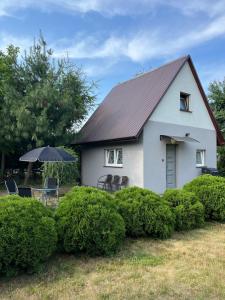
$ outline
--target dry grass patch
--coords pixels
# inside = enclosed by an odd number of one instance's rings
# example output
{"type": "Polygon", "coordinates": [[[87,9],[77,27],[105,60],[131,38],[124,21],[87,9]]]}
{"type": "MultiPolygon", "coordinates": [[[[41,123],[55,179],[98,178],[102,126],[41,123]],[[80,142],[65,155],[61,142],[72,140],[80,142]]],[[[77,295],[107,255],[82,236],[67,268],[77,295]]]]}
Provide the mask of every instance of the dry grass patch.
{"type": "Polygon", "coordinates": [[[41,299],[126,299],[219,299],[225,299],[225,287],[224,283],[225,273],[225,225],[215,224],[208,224],[205,228],[184,233],[174,234],[172,239],[163,241],[148,239],[127,240],[121,251],[117,256],[109,258],[98,258],[76,257],[64,255],[57,256],[49,262],[45,270],[39,274],[28,276],[21,276],[7,281],[3,279],[0,284],[0,299],[30,299],[34,300],[41,299]]]}

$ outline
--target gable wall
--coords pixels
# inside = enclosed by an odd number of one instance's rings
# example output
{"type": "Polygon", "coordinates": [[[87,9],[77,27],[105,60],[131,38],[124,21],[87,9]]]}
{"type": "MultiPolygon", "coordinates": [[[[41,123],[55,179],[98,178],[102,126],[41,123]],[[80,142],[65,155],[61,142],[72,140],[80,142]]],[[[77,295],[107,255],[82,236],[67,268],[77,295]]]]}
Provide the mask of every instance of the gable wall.
{"type": "Polygon", "coordinates": [[[216,132],[204,103],[188,64],[186,63],[181,70],[154,112],[144,127],[143,134],[144,168],[144,187],[148,188],[159,193],[163,193],[166,188],[166,143],[160,140],[160,135],[183,136],[187,133],[190,133],[190,136],[198,140],[200,143],[192,143],[188,142],[177,144],[176,171],[176,175],[177,187],[180,188],[186,183],[201,174],[201,168],[196,167],[196,149],[206,150],[206,166],[211,167],[216,167],[216,132]],[[191,94],[190,101],[190,109],[193,113],[183,112],[180,111],[180,92],[185,92],[191,94]]]}
{"type": "Polygon", "coordinates": [[[197,85],[188,63],[187,61],[183,67],[155,110],[150,118],[151,121],[163,122],[173,124],[190,126],[212,130],[215,130],[212,122],[197,85]],[[184,92],[190,94],[190,109],[192,113],[183,112],[179,110],[180,104],[180,92],[184,92]]]}

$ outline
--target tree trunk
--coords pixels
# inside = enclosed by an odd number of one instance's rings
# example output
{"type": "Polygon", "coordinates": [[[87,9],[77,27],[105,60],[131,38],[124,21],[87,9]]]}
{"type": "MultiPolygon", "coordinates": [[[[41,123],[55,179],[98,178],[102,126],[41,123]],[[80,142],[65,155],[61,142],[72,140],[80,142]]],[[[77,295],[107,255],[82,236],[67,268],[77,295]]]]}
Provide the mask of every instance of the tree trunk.
{"type": "Polygon", "coordinates": [[[27,171],[24,182],[24,185],[27,185],[28,182],[32,172],[32,162],[29,162],[27,171]]]}
{"type": "Polygon", "coordinates": [[[4,174],[5,168],[5,154],[6,153],[2,152],[1,157],[1,176],[5,175],[4,174]]]}

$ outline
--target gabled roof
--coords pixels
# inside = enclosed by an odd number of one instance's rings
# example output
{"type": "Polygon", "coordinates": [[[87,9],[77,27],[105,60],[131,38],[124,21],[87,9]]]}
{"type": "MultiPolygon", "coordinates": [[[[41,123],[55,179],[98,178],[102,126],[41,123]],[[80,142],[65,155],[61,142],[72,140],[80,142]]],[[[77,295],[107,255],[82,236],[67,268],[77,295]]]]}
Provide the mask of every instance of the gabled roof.
{"type": "Polygon", "coordinates": [[[80,132],[79,136],[79,140],[74,143],[80,144],[127,140],[134,140],[138,138],[142,131],[145,124],[151,115],[185,63],[188,62],[196,81],[208,111],[217,132],[217,140],[219,145],[224,144],[224,140],[209,105],[205,94],[191,59],[190,56],[185,56],[178,59],[140,76],[119,84],[113,88],[83,127],[80,132]]]}

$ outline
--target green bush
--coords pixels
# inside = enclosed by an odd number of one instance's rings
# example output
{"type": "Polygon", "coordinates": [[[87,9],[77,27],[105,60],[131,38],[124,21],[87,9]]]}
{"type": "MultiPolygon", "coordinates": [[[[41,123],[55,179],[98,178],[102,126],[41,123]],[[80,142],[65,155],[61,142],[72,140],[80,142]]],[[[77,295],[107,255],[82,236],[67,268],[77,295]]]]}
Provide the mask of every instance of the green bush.
{"type": "Polygon", "coordinates": [[[223,177],[208,175],[210,174],[205,174],[207,175],[202,175],[197,177],[190,182],[185,185],[184,188],[185,190],[193,192],[197,192],[202,186],[207,186],[211,185],[220,184],[220,183],[225,184],[225,180],[223,177]]]}
{"type": "Polygon", "coordinates": [[[218,221],[225,221],[225,179],[221,177],[214,176],[208,175],[203,175],[198,177],[189,183],[184,186],[185,190],[194,192],[198,197],[204,206],[205,210],[205,218],[218,221]]]}
{"type": "Polygon", "coordinates": [[[31,272],[35,271],[40,267],[41,263],[47,259],[52,254],[56,247],[57,239],[57,235],[55,226],[55,222],[50,211],[35,199],[24,199],[17,196],[0,197],[0,274],[4,274],[8,276],[14,275],[20,271],[31,272]]]}
{"type": "Polygon", "coordinates": [[[116,210],[112,202],[112,197],[107,193],[91,187],[75,187],[67,194],[62,199],[56,212],[56,218],[59,237],[59,240],[62,246],[63,250],[69,253],[76,253],[83,252],[92,255],[109,255],[113,253],[117,250],[124,238],[125,234],[125,228],[123,220],[116,210]]]}
{"type": "Polygon", "coordinates": [[[168,201],[175,215],[175,230],[179,231],[182,230],[189,230],[195,228],[201,227],[204,223],[204,207],[195,194],[184,190],[173,189],[169,189],[164,193],[163,198],[168,201]]]}
{"type": "Polygon", "coordinates": [[[115,202],[117,206],[118,211],[124,219],[126,228],[126,234],[133,237],[144,236],[150,236],[158,238],[168,238],[172,234],[174,226],[174,216],[167,202],[158,195],[149,190],[136,187],[132,187],[121,190],[115,193],[115,202]]]}

